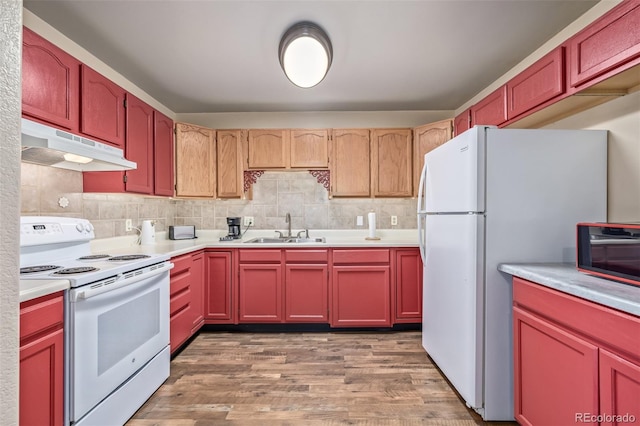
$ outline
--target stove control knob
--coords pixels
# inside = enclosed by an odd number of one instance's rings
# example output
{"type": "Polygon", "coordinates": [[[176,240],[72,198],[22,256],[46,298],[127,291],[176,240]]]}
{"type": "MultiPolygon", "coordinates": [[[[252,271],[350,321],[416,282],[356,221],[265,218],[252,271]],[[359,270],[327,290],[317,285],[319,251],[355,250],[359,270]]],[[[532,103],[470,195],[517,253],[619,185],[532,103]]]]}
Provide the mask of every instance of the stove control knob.
{"type": "Polygon", "coordinates": [[[89,233],[95,230],[94,229],[94,228],[89,222],[86,226],[86,232],[89,233]]]}
{"type": "Polygon", "coordinates": [[[77,231],[79,232],[83,232],[85,229],[84,225],[82,224],[84,223],[77,223],[76,226],[77,231]]]}

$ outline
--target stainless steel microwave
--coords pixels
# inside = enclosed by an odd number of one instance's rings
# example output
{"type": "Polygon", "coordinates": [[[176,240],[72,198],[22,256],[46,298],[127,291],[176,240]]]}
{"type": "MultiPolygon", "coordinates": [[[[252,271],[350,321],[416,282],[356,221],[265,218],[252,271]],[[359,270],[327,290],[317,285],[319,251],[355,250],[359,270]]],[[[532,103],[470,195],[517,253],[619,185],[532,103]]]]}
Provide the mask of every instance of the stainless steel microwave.
{"type": "Polygon", "coordinates": [[[626,283],[640,286],[640,223],[632,224],[602,223],[578,223],[577,228],[577,269],[586,273],[626,283]]]}

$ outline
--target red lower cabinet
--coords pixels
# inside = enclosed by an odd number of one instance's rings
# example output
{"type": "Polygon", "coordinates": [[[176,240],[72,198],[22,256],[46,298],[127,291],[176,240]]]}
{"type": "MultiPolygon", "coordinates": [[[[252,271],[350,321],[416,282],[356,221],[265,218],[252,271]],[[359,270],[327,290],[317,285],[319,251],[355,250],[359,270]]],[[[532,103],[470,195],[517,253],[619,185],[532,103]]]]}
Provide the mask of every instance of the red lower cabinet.
{"type": "Polygon", "coordinates": [[[331,326],[336,327],[362,327],[381,326],[386,327],[391,326],[390,303],[390,273],[389,266],[335,266],[333,270],[333,297],[331,326]]]}
{"type": "Polygon", "coordinates": [[[283,318],[282,299],[282,266],[279,264],[241,264],[239,268],[239,322],[248,322],[252,323],[267,322],[282,322],[283,318]]]}
{"type": "Polygon", "coordinates": [[[419,249],[398,249],[396,252],[395,275],[395,308],[394,323],[421,323],[422,317],[422,270],[423,266],[419,249]]]}
{"type": "Polygon", "coordinates": [[[515,418],[522,425],[556,425],[588,423],[606,425],[635,423],[640,420],[640,318],[632,315],[553,290],[519,278],[514,278],[513,296],[514,300],[513,318],[514,330],[514,378],[515,418]]]}
{"type": "Polygon", "coordinates": [[[233,323],[235,319],[233,312],[233,299],[232,251],[207,251],[205,271],[206,276],[205,291],[205,320],[209,323],[233,323]]]}
{"type": "Polygon", "coordinates": [[[328,263],[328,249],[314,249],[312,250],[285,250],[285,317],[286,322],[302,322],[311,323],[316,322],[329,323],[328,302],[328,284],[329,280],[328,263]]]}
{"type": "Polygon", "coordinates": [[[195,333],[204,324],[204,261],[203,252],[196,253],[175,257],[170,260],[175,265],[170,274],[170,347],[172,354],[195,333]]]}
{"type": "Polygon", "coordinates": [[[20,425],[31,426],[62,425],[64,420],[63,403],[64,388],[63,375],[64,362],[63,313],[63,292],[53,294],[21,303],[20,308],[20,326],[19,407],[20,425]]]}

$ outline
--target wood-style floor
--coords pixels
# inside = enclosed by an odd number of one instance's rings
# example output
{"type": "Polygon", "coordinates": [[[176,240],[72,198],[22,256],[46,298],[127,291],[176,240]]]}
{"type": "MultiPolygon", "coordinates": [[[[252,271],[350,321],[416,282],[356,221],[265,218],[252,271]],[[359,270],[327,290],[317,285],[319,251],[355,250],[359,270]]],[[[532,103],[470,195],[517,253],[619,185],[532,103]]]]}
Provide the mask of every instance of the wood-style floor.
{"type": "MultiPolygon", "coordinates": [[[[479,416],[466,407],[422,349],[419,331],[394,332],[249,333],[241,332],[201,332],[171,363],[171,375],[165,383],[128,422],[127,426],[254,425],[474,425],[484,424],[479,416]]],[[[512,423],[496,423],[504,426],[512,423]]]]}

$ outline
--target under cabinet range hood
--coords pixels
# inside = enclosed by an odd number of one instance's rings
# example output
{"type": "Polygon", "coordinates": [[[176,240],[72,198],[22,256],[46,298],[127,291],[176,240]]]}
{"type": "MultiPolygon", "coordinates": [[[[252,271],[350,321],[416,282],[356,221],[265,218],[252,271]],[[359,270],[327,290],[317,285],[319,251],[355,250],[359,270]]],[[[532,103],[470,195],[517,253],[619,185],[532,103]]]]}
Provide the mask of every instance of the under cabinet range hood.
{"type": "Polygon", "coordinates": [[[21,140],[22,144],[22,161],[37,164],[79,171],[112,171],[137,169],[137,164],[124,158],[123,150],[115,147],[79,136],[36,122],[22,118],[21,140]]]}

